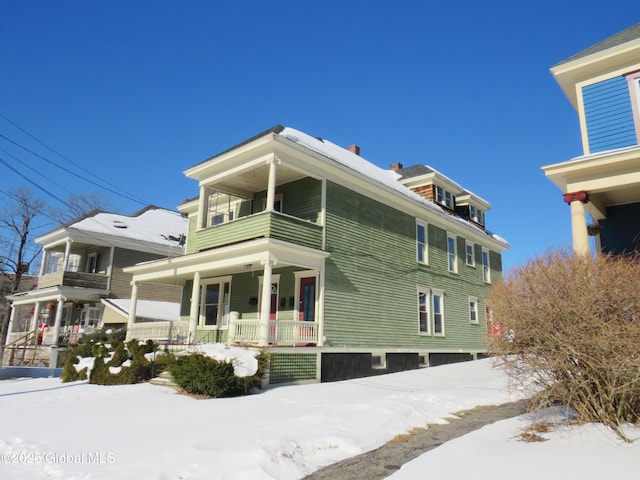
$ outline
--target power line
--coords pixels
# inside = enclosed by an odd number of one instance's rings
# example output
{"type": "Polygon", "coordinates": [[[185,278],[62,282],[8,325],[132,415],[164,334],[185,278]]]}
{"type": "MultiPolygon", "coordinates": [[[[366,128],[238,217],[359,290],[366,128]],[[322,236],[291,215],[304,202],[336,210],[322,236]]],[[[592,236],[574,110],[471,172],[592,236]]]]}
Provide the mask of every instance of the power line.
{"type": "Polygon", "coordinates": [[[66,207],[68,207],[67,203],[56,195],[46,189],[20,172],[7,162],[0,156],[0,163],[4,164],[8,168],[34,186],[40,190],[44,192],[61,203],[66,207]]]}
{"type": "MultiPolygon", "coordinates": [[[[6,116],[0,112],[0,117],[41,145],[79,169],[92,176],[100,179],[105,184],[123,193],[122,194],[98,185],[99,187],[112,192],[123,197],[141,204],[146,204],[150,203],[130,194],[123,189],[111,183],[95,174],[56,150],[36,137],[25,129],[11,120],[6,116]]],[[[90,181],[81,176],[77,175],[80,178],[90,181]]],[[[73,171],[69,173],[75,174],[73,171]]]]}

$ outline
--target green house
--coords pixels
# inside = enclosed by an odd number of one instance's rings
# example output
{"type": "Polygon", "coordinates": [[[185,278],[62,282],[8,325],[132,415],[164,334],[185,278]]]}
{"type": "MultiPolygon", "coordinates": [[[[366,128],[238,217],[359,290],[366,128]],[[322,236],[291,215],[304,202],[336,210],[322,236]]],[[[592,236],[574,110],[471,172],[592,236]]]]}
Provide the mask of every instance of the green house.
{"type": "Polygon", "coordinates": [[[476,358],[484,352],[483,339],[486,329],[486,301],[491,283],[501,278],[501,252],[509,247],[505,240],[485,229],[485,214],[490,204],[430,167],[393,165],[390,170],[381,169],[359,156],[359,146],[345,148],[290,128],[277,126],[185,170],[185,175],[199,183],[199,195],[178,208],[189,220],[185,256],[139,264],[126,270],[133,275],[131,320],[135,318],[135,302],[138,287],[147,283],[179,285],[184,287],[180,325],[138,324],[129,320],[129,337],[169,338],[186,343],[217,342],[269,349],[271,357],[270,383],[337,380],[476,358]]]}

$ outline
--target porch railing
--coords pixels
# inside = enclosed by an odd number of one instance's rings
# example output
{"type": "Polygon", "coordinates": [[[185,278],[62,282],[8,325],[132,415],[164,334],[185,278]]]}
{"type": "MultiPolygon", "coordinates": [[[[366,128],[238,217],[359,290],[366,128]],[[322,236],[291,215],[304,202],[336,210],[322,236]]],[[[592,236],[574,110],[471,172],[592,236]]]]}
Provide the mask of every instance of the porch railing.
{"type": "Polygon", "coordinates": [[[153,340],[157,342],[178,343],[187,343],[189,339],[188,327],[178,322],[162,321],[164,322],[150,322],[134,323],[127,331],[127,341],[134,338],[142,340],[153,340]]]}
{"type": "MultiPolygon", "coordinates": [[[[269,343],[281,345],[298,345],[317,344],[318,340],[318,322],[275,320],[269,321],[269,343]]],[[[231,341],[237,343],[257,343],[259,340],[259,335],[260,319],[244,319],[242,320],[235,320],[235,332],[231,341]]]]}

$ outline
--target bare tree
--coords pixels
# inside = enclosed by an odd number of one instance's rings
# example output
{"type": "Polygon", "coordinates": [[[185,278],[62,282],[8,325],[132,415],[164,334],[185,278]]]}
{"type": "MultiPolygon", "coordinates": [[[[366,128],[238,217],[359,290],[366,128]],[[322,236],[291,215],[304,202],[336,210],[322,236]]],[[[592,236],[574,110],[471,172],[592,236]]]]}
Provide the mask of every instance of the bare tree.
{"type": "Polygon", "coordinates": [[[69,195],[65,201],[66,209],[50,209],[50,214],[58,223],[63,224],[94,210],[112,210],[108,201],[100,192],[92,192],[88,193],[74,193],[69,195]]]}
{"type": "MultiPolygon", "coordinates": [[[[46,212],[46,205],[44,201],[34,196],[31,190],[26,187],[19,187],[9,191],[7,200],[4,207],[0,212],[0,228],[5,232],[4,239],[0,246],[0,274],[8,280],[10,293],[15,293],[19,291],[21,279],[29,270],[33,261],[38,257],[41,249],[34,246],[31,241],[36,219],[46,212]]],[[[7,308],[1,322],[0,333],[0,365],[2,365],[11,309],[7,308]]]]}

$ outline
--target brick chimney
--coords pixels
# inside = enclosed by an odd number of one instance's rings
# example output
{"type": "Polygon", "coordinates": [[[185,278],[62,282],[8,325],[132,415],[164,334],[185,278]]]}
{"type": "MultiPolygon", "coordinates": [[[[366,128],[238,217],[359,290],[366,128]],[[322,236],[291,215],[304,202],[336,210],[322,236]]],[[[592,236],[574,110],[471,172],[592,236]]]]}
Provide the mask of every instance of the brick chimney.
{"type": "Polygon", "coordinates": [[[360,146],[359,146],[355,144],[348,146],[346,149],[352,153],[353,153],[356,155],[360,156],[360,146]]]}
{"type": "Polygon", "coordinates": [[[391,170],[396,171],[400,170],[403,168],[403,164],[401,163],[394,163],[390,165],[391,170]]]}

